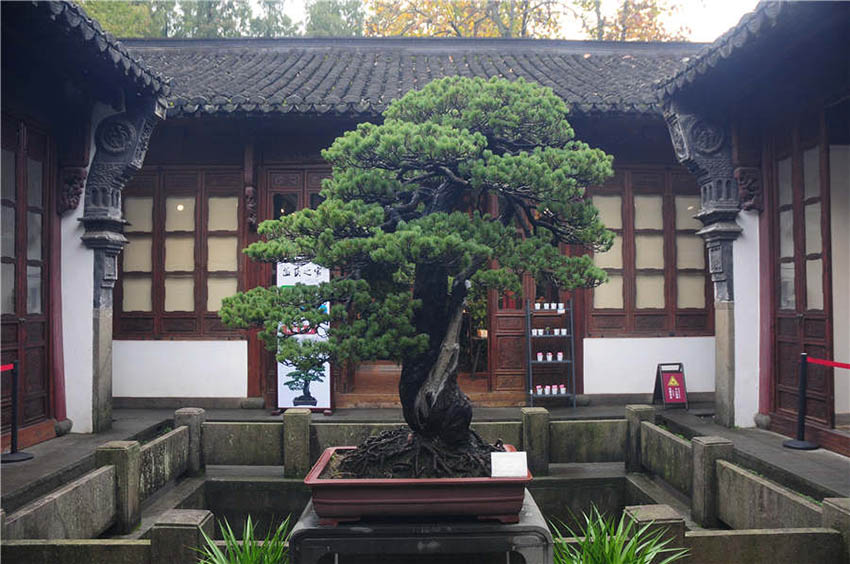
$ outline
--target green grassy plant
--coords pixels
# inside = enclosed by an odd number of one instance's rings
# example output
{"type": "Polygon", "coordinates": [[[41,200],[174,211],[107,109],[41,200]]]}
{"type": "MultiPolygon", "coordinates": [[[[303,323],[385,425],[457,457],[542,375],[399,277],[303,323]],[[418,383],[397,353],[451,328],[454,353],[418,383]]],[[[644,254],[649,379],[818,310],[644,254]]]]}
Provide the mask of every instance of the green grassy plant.
{"type": "Polygon", "coordinates": [[[257,538],[254,525],[250,516],[248,516],[243,533],[241,542],[236,536],[226,519],[223,524],[220,523],[225,544],[224,550],[218,547],[215,541],[202,532],[206,545],[198,551],[200,555],[199,564],[289,564],[289,548],[288,544],[290,533],[289,529],[290,521],[288,516],[273,533],[270,529],[264,539],[257,538]]]}
{"type": "Polygon", "coordinates": [[[650,530],[648,524],[639,529],[635,529],[634,523],[623,515],[617,522],[612,518],[605,518],[594,505],[589,515],[584,513],[585,524],[577,534],[562,523],[550,523],[555,539],[554,552],[554,564],[650,564],[654,562],[661,564],[668,564],[682,559],[688,554],[686,549],[666,548],[671,539],[663,539],[663,530],[650,530]],[[573,543],[563,542],[568,537],[575,537],[577,542],[573,543]]]}

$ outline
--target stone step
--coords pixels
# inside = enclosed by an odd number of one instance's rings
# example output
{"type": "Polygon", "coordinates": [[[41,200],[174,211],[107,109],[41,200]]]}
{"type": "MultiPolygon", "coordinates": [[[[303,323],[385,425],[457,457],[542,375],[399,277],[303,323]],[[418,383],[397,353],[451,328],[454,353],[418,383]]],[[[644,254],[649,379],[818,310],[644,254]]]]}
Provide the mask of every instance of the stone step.
{"type": "Polygon", "coordinates": [[[679,492],[659,477],[641,473],[629,473],[626,477],[628,488],[634,488],[633,497],[637,500],[648,498],[652,503],[668,505],[672,508],[684,519],[687,530],[704,530],[693,521],[690,506],[690,499],[679,492]]]}

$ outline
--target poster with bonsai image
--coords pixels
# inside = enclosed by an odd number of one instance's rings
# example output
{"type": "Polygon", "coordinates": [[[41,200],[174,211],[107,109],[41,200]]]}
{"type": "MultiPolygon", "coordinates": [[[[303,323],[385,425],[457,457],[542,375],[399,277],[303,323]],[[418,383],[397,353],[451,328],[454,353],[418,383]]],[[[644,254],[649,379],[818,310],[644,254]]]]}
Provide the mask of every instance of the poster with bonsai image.
{"type": "MultiPolygon", "coordinates": [[[[278,362],[277,366],[278,390],[278,408],[301,407],[320,409],[329,409],[331,405],[330,398],[330,363],[325,363],[321,366],[296,366],[278,362]]],[[[277,286],[289,287],[298,284],[315,285],[329,281],[329,270],[309,262],[304,264],[292,263],[277,263],[277,286]]],[[[294,336],[297,340],[326,340],[328,327],[323,324],[317,330],[294,336]]],[[[320,307],[326,310],[330,306],[327,302],[320,307]]],[[[292,331],[292,328],[281,328],[282,332],[292,331]]]]}

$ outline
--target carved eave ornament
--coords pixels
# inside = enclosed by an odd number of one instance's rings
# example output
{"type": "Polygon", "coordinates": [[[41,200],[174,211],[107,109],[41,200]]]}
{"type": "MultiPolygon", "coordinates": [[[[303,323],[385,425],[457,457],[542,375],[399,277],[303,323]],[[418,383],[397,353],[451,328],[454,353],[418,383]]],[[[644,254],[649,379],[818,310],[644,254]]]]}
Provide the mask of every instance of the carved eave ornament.
{"type": "MultiPolygon", "coordinates": [[[[164,105],[161,100],[148,99],[121,113],[109,116],[100,122],[95,133],[96,152],[89,171],[85,191],[85,209],[81,221],[86,229],[82,239],[87,246],[95,251],[95,268],[96,284],[98,288],[111,289],[117,279],[117,257],[127,242],[123,233],[125,222],[122,210],[122,196],[125,185],[142,166],[152,132],[161,115],[164,105]]],[[[96,292],[95,305],[105,305],[99,301],[111,301],[111,292],[96,292]]]]}
{"type": "Polygon", "coordinates": [[[728,125],[719,120],[694,111],[674,100],[667,100],[664,106],[664,115],[677,159],[697,178],[700,189],[701,205],[697,217],[705,226],[697,233],[705,239],[709,261],[709,272],[713,278],[716,301],[733,301],[732,244],[742,230],[735,221],[740,207],[740,181],[733,168],[731,138],[728,125]]]}

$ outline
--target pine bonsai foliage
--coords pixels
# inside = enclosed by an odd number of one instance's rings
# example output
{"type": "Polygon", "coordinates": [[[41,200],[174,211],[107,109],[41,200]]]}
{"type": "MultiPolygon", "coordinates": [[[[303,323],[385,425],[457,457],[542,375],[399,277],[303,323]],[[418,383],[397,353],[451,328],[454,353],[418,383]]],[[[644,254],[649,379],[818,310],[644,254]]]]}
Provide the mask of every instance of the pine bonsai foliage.
{"type": "Polygon", "coordinates": [[[245,250],[255,261],[311,261],[334,271],[332,281],[315,286],[256,288],[225,300],[220,316],[229,326],[262,327],[261,336],[281,361],[304,371],[328,361],[390,359],[402,363],[399,393],[408,430],[372,440],[343,463],[342,470],[357,475],[487,475],[490,447],[470,431],[471,403],[457,386],[458,338],[466,298],[491,288],[518,291],[524,272],[567,289],[598,286],[606,277],[589,256],[563,256],[558,247],[562,243],[599,251],[609,249],[614,235],[605,229],[584,190],[612,175],[612,157],[575,139],[564,102],[548,88],[521,80],[452,78],[440,79],[389,104],[381,124],[364,123],[340,137],[321,154],[332,165],[333,175],[323,183],[324,202],[315,210],[305,209],[259,226],[263,240],[245,250]],[[283,326],[315,330],[330,322],[327,340],[298,340],[278,330],[283,326]],[[327,313],[319,307],[326,302],[333,304],[327,313]],[[482,212],[498,208],[496,216],[482,212]],[[487,207],[495,199],[499,207],[487,207]]]}

